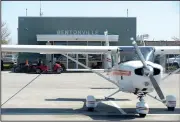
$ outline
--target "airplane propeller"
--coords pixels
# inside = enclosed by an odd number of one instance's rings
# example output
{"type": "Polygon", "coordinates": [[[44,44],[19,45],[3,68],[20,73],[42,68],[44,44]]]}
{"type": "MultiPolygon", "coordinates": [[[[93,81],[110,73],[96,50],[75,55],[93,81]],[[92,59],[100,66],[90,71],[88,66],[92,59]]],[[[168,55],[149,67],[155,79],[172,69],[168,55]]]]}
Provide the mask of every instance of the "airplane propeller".
{"type": "Polygon", "coordinates": [[[149,78],[151,82],[159,97],[162,101],[164,104],[166,101],[164,95],[159,85],[153,75],[153,67],[147,65],[147,64],[138,46],[136,42],[132,37],[131,39],[133,42],[132,43],[141,61],[144,67],[143,70],[144,75],[149,77],[149,78]]]}

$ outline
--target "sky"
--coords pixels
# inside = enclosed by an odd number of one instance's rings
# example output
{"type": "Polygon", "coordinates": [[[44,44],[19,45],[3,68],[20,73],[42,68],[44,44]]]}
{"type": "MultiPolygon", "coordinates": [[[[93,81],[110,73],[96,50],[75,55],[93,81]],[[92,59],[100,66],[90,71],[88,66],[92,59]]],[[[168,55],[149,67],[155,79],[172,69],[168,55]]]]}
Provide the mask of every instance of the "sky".
{"type": "MultiPolygon", "coordinates": [[[[148,40],[172,40],[173,36],[180,38],[180,2],[178,1],[121,1],[67,1],[41,1],[41,5],[43,16],[71,16],[79,16],[102,17],[127,17],[127,8],[128,10],[128,17],[137,17],[137,35],[146,34],[150,35],[148,40]]],[[[2,1],[1,9],[2,17],[2,21],[6,22],[9,29],[11,33],[11,44],[17,44],[17,39],[18,17],[21,16],[26,16],[26,7],[27,9],[27,16],[39,16],[40,8],[40,1],[2,1]]]]}

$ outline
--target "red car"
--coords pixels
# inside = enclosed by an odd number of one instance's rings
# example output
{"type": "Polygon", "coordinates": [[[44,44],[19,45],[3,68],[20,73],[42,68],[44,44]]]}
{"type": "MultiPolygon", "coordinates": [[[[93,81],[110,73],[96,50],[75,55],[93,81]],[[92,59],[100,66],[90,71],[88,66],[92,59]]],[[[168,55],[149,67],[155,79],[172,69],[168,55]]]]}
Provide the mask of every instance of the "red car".
{"type": "MultiPolygon", "coordinates": [[[[33,66],[34,70],[35,68],[36,73],[40,74],[40,73],[44,72],[48,72],[49,68],[48,66],[41,64],[40,66],[36,65],[38,66],[33,66]]],[[[60,64],[56,63],[55,62],[55,66],[54,64],[52,71],[53,69],[53,72],[55,72],[59,74],[62,73],[63,70],[60,64]]]]}

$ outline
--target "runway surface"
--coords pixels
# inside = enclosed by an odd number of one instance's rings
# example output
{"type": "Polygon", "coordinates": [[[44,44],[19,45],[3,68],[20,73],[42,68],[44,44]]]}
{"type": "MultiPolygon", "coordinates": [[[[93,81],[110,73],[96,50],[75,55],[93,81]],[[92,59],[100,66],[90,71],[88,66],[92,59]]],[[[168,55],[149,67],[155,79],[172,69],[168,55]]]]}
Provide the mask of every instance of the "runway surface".
{"type": "MultiPolygon", "coordinates": [[[[105,101],[100,102],[94,112],[88,112],[86,108],[84,103],[87,95],[94,95],[96,99],[101,100],[105,97],[117,90],[116,86],[107,81],[93,73],[63,73],[61,74],[43,74],[39,77],[27,87],[6,103],[2,107],[2,121],[9,120],[25,120],[23,121],[32,120],[47,120],[51,121],[56,120],[93,120],[126,120],[130,121],[159,120],[180,120],[180,88],[179,90],[180,82],[180,75],[176,74],[166,80],[161,84],[163,91],[166,95],[171,94],[175,95],[177,98],[177,107],[175,111],[167,111],[167,108],[161,103],[147,96],[145,99],[148,104],[150,108],[150,113],[144,118],[139,118],[135,111],[136,102],[138,102],[137,96],[133,94],[124,93],[120,92],[112,97],[116,99],[114,100],[105,101]]],[[[20,89],[37,76],[37,74],[11,73],[7,71],[1,72],[2,92],[2,99],[1,103],[3,103],[20,89]]],[[[152,95],[156,95],[154,92],[152,95]]]]}

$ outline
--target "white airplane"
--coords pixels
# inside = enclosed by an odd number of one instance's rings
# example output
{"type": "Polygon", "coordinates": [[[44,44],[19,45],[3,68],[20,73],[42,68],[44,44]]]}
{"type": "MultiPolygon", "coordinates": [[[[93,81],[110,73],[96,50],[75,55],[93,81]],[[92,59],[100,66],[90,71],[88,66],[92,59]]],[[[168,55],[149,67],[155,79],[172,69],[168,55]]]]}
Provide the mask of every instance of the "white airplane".
{"type": "MultiPolygon", "coordinates": [[[[176,106],[176,97],[172,95],[166,95],[166,99],[159,85],[162,81],[172,75],[163,76],[163,67],[160,65],[153,62],[155,55],[160,54],[158,55],[173,54],[180,54],[180,47],[178,46],[137,46],[136,41],[132,38],[131,38],[133,46],[109,46],[108,37],[106,31],[106,46],[66,46],[44,45],[2,45],[1,48],[2,52],[25,52],[32,53],[55,54],[61,54],[82,66],[88,69],[101,77],[117,86],[118,90],[104,98],[108,99],[115,94],[121,91],[121,92],[132,93],[138,96],[139,100],[136,105],[136,110],[138,114],[142,117],[144,117],[148,114],[149,110],[149,106],[148,105],[143,98],[147,95],[163,103],[170,111],[174,111],[176,106]],[[106,59],[108,59],[106,63],[106,68],[108,72],[108,77],[90,68],[78,61],[67,55],[68,54],[105,54],[106,59]],[[149,94],[155,90],[156,91],[160,99],[156,98],[149,94]],[[119,61],[121,57],[124,61],[119,61]]],[[[89,110],[93,110],[97,107],[98,103],[93,95],[88,95],[86,99],[86,106],[89,110]]],[[[179,69],[171,73],[173,74],[179,71],[179,69]]]]}

